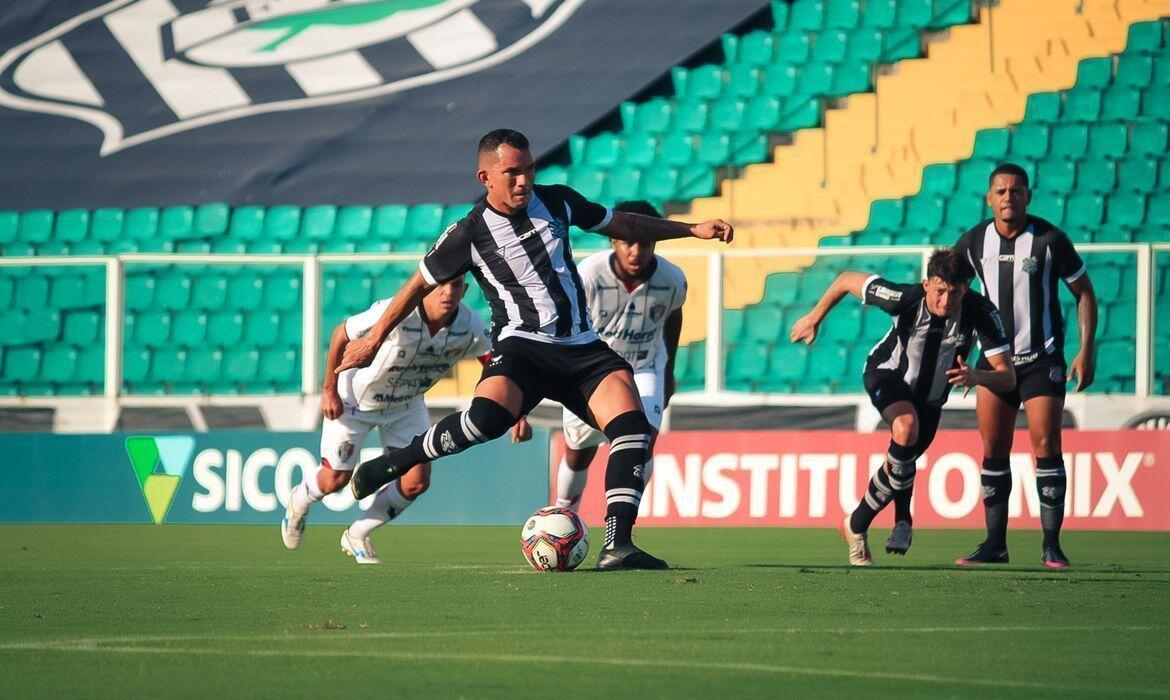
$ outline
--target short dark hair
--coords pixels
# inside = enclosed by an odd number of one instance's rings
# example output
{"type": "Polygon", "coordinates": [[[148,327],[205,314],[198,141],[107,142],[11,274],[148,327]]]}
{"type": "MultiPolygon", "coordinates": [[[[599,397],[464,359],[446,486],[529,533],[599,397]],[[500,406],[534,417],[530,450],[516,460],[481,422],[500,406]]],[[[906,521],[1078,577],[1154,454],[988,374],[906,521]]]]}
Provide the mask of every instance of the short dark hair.
{"type": "Polygon", "coordinates": [[[974,277],[974,270],[962,253],[953,248],[941,248],[935,250],[930,256],[927,266],[927,279],[938,277],[948,284],[955,285],[969,285],[974,277]]]}
{"type": "Polygon", "coordinates": [[[617,203],[614,207],[615,211],[627,212],[655,218],[664,218],[655,206],[645,200],[631,200],[617,203]]]}
{"type": "Polygon", "coordinates": [[[1022,179],[1025,189],[1030,189],[1029,176],[1024,168],[1014,163],[1001,163],[990,174],[988,182],[989,186],[992,184],[996,176],[1001,175],[1012,175],[1022,179]]]}
{"type": "Polygon", "coordinates": [[[495,152],[502,145],[506,145],[519,150],[526,150],[531,147],[526,136],[520,132],[510,129],[495,129],[484,135],[479,141],[477,153],[495,152]]]}

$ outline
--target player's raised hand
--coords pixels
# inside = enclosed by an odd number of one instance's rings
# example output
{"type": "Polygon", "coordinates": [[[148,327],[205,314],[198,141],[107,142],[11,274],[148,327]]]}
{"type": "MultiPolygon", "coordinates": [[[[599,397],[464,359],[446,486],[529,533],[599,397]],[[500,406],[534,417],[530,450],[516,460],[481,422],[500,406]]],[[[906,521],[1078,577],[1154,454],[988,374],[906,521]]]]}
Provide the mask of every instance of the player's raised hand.
{"type": "Polygon", "coordinates": [[[1095,378],[1095,357],[1087,356],[1083,350],[1076,355],[1069,367],[1069,372],[1066,381],[1076,380],[1075,392],[1080,392],[1088,388],[1093,382],[1095,378]]]}
{"type": "Polygon", "coordinates": [[[790,342],[796,343],[803,342],[807,345],[811,345],[814,341],[818,333],[820,321],[814,314],[809,314],[797,320],[794,324],[790,333],[790,342]]]}
{"type": "Polygon", "coordinates": [[[725,243],[731,243],[734,235],[734,229],[730,224],[721,219],[713,219],[696,225],[692,227],[693,234],[697,238],[708,240],[717,239],[725,243]]]}
{"type": "Polygon", "coordinates": [[[334,420],[340,417],[344,411],[344,406],[339,397],[336,390],[325,390],[322,395],[321,406],[323,415],[327,419],[334,420]]]}
{"type": "Polygon", "coordinates": [[[339,373],[349,368],[369,366],[376,354],[378,347],[371,336],[367,335],[359,339],[349,342],[346,346],[343,357],[334,373],[339,373]]]}
{"type": "Polygon", "coordinates": [[[953,386],[965,387],[968,391],[964,393],[964,397],[975,384],[973,372],[965,363],[962,356],[957,356],[956,361],[959,367],[950,369],[946,372],[949,383],[953,386]]]}

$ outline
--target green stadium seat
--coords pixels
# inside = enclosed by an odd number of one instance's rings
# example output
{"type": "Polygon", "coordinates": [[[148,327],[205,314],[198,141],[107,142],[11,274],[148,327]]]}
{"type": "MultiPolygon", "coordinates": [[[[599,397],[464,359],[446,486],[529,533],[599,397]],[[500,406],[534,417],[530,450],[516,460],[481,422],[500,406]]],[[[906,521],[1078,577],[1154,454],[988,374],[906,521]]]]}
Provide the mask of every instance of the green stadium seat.
{"type": "Polygon", "coordinates": [[[744,115],[743,126],[757,131],[769,131],[775,128],[780,119],[782,106],[780,99],[772,95],[760,95],[748,101],[744,115]]]}
{"type": "Polygon", "coordinates": [[[1164,53],[1155,59],[1153,84],[1163,86],[1170,85],[1170,53],[1164,53]]]}
{"type": "Polygon", "coordinates": [[[1112,160],[1098,159],[1087,159],[1077,165],[1077,185],[1079,189],[1089,192],[1104,194],[1112,192],[1115,188],[1117,177],[1117,162],[1112,160]]]}
{"type": "Polygon", "coordinates": [[[800,381],[806,373],[809,360],[809,352],[807,346],[800,344],[794,344],[787,342],[783,342],[772,348],[770,367],[770,386],[773,390],[778,389],[788,389],[790,385],[800,381]]]}
{"type": "Polygon", "coordinates": [[[730,67],[727,73],[727,83],[724,91],[725,95],[744,98],[756,95],[760,90],[762,72],[759,67],[739,65],[730,67]]]}
{"type": "Polygon", "coordinates": [[[261,352],[258,375],[259,381],[274,382],[287,382],[299,376],[298,353],[292,349],[272,349],[261,352]]]}
{"type": "Polygon", "coordinates": [[[207,336],[208,320],[207,314],[200,310],[188,309],[175,314],[172,324],[172,338],[176,344],[189,348],[199,346],[207,336]]]}
{"type": "Polygon", "coordinates": [[[312,240],[328,238],[332,235],[335,227],[337,211],[335,206],[319,205],[306,208],[303,212],[299,230],[299,237],[312,240]]]}
{"type": "Polygon", "coordinates": [[[176,382],[181,380],[185,373],[185,368],[188,356],[187,351],[177,347],[155,348],[152,355],[151,370],[148,379],[155,381],[168,382],[176,382]]]}
{"type": "MultiPolygon", "coordinates": [[[[204,240],[180,240],[174,244],[174,252],[181,254],[187,254],[203,255],[211,253],[211,242],[204,240]]],[[[145,242],[141,249],[144,252],[164,252],[160,247],[156,248],[145,242]]],[[[158,241],[158,243],[163,243],[163,241],[158,241]]]]}
{"type": "Polygon", "coordinates": [[[671,166],[678,166],[688,164],[694,155],[694,137],[691,133],[677,131],[666,134],[662,140],[659,162],[671,166]]]}
{"type": "Polygon", "coordinates": [[[125,307],[130,310],[136,310],[149,308],[153,301],[157,284],[154,276],[148,273],[127,273],[124,288],[125,307]]]}
{"type": "Polygon", "coordinates": [[[69,273],[62,273],[54,276],[50,281],[50,290],[47,304],[51,307],[61,309],[68,309],[84,307],[90,305],[86,295],[86,281],[82,275],[69,273]]]}
{"type": "Polygon", "coordinates": [[[740,333],[746,343],[757,343],[770,344],[787,335],[785,325],[783,308],[774,304],[763,304],[745,309],[744,327],[740,333]]]}
{"type": "Polygon", "coordinates": [[[1132,301],[1120,301],[1109,304],[1109,312],[1106,326],[1102,335],[1112,340],[1127,340],[1132,342],[1136,335],[1137,319],[1137,303],[1132,301]]]}
{"type": "Polygon", "coordinates": [[[14,302],[17,307],[32,310],[44,309],[48,305],[49,293],[49,278],[39,272],[16,279],[14,294],[14,302]]]}
{"type": "Polygon", "coordinates": [[[1146,207],[1146,196],[1141,193],[1127,192],[1129,193],[1115,193],[1109,198],[1106,222],[1115,227],[1120,226],[1136,228],[1144,222],[1146,207]]]}
{"type": "Polygon", "coordinates": [[[850,31],[846,61],[868,65],[877,62],[882,55],[884,39],[884,33],[877,29],[864,27],[850,31]]]}
{"type": "Polygon", "coordinates": [[[568,169],[558,165],[548,165],[539,170],[537,176],[538,184],[550,185],[567,184],[568,180],[568,169]]]}
{"type": "Polygon", "coordinates": [[[859,304],[840,304],[833,312],[831,322],[822,324],[817,340],[818,343],[827,342],[834,343],[855,342],[861,333],[862,310],[859,304]]]}
{"type": "Polygon", "coordinates": [[[996,162],[973,159],[969,159],[958,163],[958,174],[956,186],[956,194],[967,197],[984,195],[988,188],[988,178],[995,166],[996,162]]]}
{"type": "Polygon", "coordinates": [[[370,233],[373,220],[373,208],[365,206],[345,206],[338,209],[336,224],[336,233],[345,239],[362,239],[370,233]]]}
{"type": "Polygon", "coordinates": [[[387,238],[401,236],[405,230],[408,208],[401,205],[388,205],[377,207],[374,211],[371,230],[375,235],[387,238]]]}
{"type": "MultiPolygon", "coordinates": [[[[693,164],[680,169],[675,197],[684,200],[713,196],[717,190],[717,181],[715,171],[710,167],[699,164],[693,164]]],[[[614,197],[615,201],[621,201],[614,197]]]]}
{"type": "Polygon", "coordinates": [[[229,349],[225,351],[222,360],[222,374],[224,379],[230,382],[239,382],[244,383],[254,380],[258,372],[260,355],[259,350],[249,349],[229,349]]]}
{"type": "Polygon", "coordinates": [[[1028,123],[1049,124],[1057,121],[1060,116],[1062,101],[1061,93],[1048,92],[1031,94],[1027,98],[1024,119],[1023,121],[1028,123]]]}
{"type": "Polygon", "coordinates": [[[157,283],[157,290],[154,296],[154,305],[160,308],[179,310],[184,308],[191,302],[193,285],[189,273],[177,270],[159,276],[157,283]]]}
{"type": "Polygon", "coordinates": [[[1132,382],[1134,375],[1134,348],[1131,343],[1110,340],[1099,342],[1097,350],[1097,366],[1098,386],[1093,387],[1098,392],[1105,392],[1125,386],[1127,381],[1132,382]]]}
{"type": "Polygon", "coordinates": [[[1021,156],[1025,158],[1034,159],[1042,158],[1048,153],[1050,142],[1050,129],[1043,125],[1025,125],[1018,126],[1012,133],[1011,140],[1011,155],[1017,158],[1021,156]]]}
{"type": "Polygon", "coordinates": [[[811,351],[808,372],[801,382],[800,391],[807,393],[829,393],[833,391],[846,373],[848,367],[850,352],[848,346],[843,344],[830,344],[824,343],[813,347],[811,351]]]}
{"type": "Polygon", "coordinates": [[[970,23],[972,19],[972,6],[970,0],[936,0],[936,5],[931,20],[927,27],[931,29],[944,29],[951,26],[970,23]]]}
{"type": "Polygon", "coordinates": [[[811,53],[811,42],[810,35],[806,33],[796,33],[788,32],[778,37],[773,61],[791,64],[801,64],[809,60],[811,53]]]}
{"type": "Polygon", "coordinates": [[[1095,57],[1081,60],[1078,64],[1074,90],[1104,90],[1109,87],[1113,80],[1114,62],[1113,57],[1095,57]]]}
{"type": "Polygon", "coordinates": [[[272,240],[287,241],[296,238],[300,226],[301,212],[299,207],[284,205],[272,207],[267,211],[264,222],[264,237],[272,240]]]}
{"type": "Polygon", "coordinates": [[[595,201],[604,199],[607,179],[607,170],[595,167],[584,166],[573,168],[570,172],[569,185],[588,200],[595,201]]]}
{"type": "Polygon", "coordinates": [[[166,239],[178,239],[190,237],[196,235],[194,231],[194,211],[192,207],[186,206],[166,207],[162,212],[159,223],[159,234],[166,239]]]}
{"type": "Polygon", "coordinates": [[[1168,125],[1164,123],[1138,123],[1133,126],[1130,136],[1129,145],[1129,155],[1163,157],[1167,152],[1168,125]]]}
{"type": "Polygon", "coordinates": [[[634,128],[639,131],[653,133],[662,133],[669,128],[672,116],[672,107],[671,102],[665,99],[657,98],[634,106],[635,111],[634,128]]]}
{"type": "Polygon", "coordinates": [[[771,0],[770,4],[771,16],[773,22],[774,28],[777,32],[784,30],[787,26],[791,8],[791,3],[787,0],[771,0]]]}
{"type": "Polygon", "coordinates": [[[755,163],[761,163],[769,158],[768,138],[765,134],[742,130],[731,134],[731,159],[733,164],[737,166],[744,166],[755,163]]]}
{"type": "Polygon", "coordinates": [[[218,236],[227,232],[230,215],[230,208],[225,204],[217,203],[199,206],[195,211],[194,218],[194,231],[197,236],[218,236]]]}
{"type": "Polygon", "coordinates": [[[622,138],[616,134],[605,132],[588,139],[584,144],[582,162],[596,167],[609,168],[617,164],[621,155],[622,145],[622,138]]]}
{"type": "Polygon", "coordinates": [[[1089,126],[1089,138],[1087,156],[1101,158],[1117,158],[1126,151],[1129,134],[1128,128],[1125,124],[1117,123],[1103,123],[1089,126]]]}
{"type": "Polygon", "coordinates": [[[812,58],[818,62],[837,64],[844,62],[847,53],[849,37],[847,32],[840,30],[828,30],[817,33],[812,50],[812,58]]]}
{"type": "Polygon", "coordinates": [[[418,204],[411,207],[407,217],[405,235],[414,238],[423,238],[433,241],[441,232],[441,225],[443,213],[443,206],[436,204],[418,204]]]}
{"type": "Polygon", "coordinates": [[[80,241],[86,238],[88,233],[90,218],[89,212],[85,210],[75,209],[61,212],[57,214],[54,226],[54,239],[65,242],[73,242],[80,241]]]}
{"type": "Polygon", "coordinates": [[[351,240],[326,239],[320,243],[319,252],[322,254],[352,254],[356,252],[356,243],[351,240]]]}
{"type": "Polygon", "coordinates": [[[99,391],[104,383],[105,356],[103,347],[84,347],[79,350],[77,362],[74,373],[74,380],[96,384],[99,391]]]}
{"type": "MultiPolygon", "coordinates": [[[[1067,160],[1054,160],[1050,159],[1039,162],[1037,176],[1032,184],[1033,188],[1042,188],[1047,191],[1065,194],[1070,192],[1076,182],[1078,165],[1074,162],[1067,160]]],[[[1082,163],[1081,168],[1086,164],[1082,163]]]]}
{"type": "Polygon", "coordinates": [[[246,267],[242,270],[228,278],[227,301],[232,308],[244,310],[251,310],[259,308],[263,300],[264,277],[254,269],[246,267]]]}
{"type": "Polygon", "coordinates": [[[210,249],[212,254],[224,254],[239,255],[246,254],[249,246],[247,241],[231,238],[221,238],[210,242],[210,249]]]}
{"type": "MultiPolygon", "coordinates": [[[[1062,225],[1066,220],[1079,223],[1075,213],[1070,206],[1071,200],[1063,194],[1044,190],[1035,190],[1029,210],[1034,215],[1047,220],[1058,226],[1062,225]]],[[[1103,206],[1101,196],[1081,194],[1073,197],[1088,197],[1090,201],[1095,201],[1098,206],[1103,206]]],[[[1077,205],[1082,207],[1091,206],[1078,200],[1077,205]]]]}
{"type": "Polygon", "coordinates": [[[157,348],[167,343],[171,338],[172,317],[169,311],[149,310],[136,314],[134,324],[135,328],[134,337],[136,342],[151,348],[157,348]]]}
{"type": "MultiPolygon", "coordinates": [[[[1170,227],[1170,197],[1165,196],[1163,192],[1163,196],[1153,196],[1149,201],[1146,222],[1149,225],[1153,225],[1163,227],[1170,227]]],[[[1163,239],[1159,242],[1165,242],[1170,239],[1163,239]]]]}
{"type": "Polygon", "coordinates": [[[227,233],[234,238],[247,241],[255,240],[264,232],[265,208],[257,206],[241,206],[231,210],[230,221],[227,233]]]}
{"type": "Polygon", "coordinates": [[[723,68],[717,65],[704,65],[693,68],[688,68],[677,66],[670,71],[677,95],[701,99],[713,99],[719,97],[724,90],[725,76],[723,68]]]}
{"type": "Polygon", "coordinates": [[[37,379],[40,375],[42,352],[40,348],[26,347],[12,347],[5,350],[3,377],[6,381],[19,382],[28,382],[37,379]]]}
{"type": "Polygon", "coordinates": [[[299,274],[288,272],[277,272],[267,279],[264,288],[265,297],[264,306],[275,311],[286,311],[297,307],[301,300],[301,280],[299,274]]]}
{"type": "Polygon", "coordinates": [[[948,197],[956,191],[958,171],[956,164],[935,164],[927,165],[923,171],[922,183],[919,192],[923,194],[948,197]]]}
{"type": "Polygon", "coordinates": [[[0,211],[0,245],[11,243],[17,239],[19,228],[19,214],[14,211],[0,211]]]}
{"type": "Polygon", "coordinates": [[[139,345],[127,345],[124,350],[123,357],[123,381],[130,383],[144,382],[150,374],[150,369],[152,358],[152,353],[150,349],[139,345]]]}
{"type": "Polygon", "coordinates": [[[791,29],[803,31],[813,31],[818,30],[825,26],[826,16],[826,2],[822,0],[804,0],[793,3],[788,21],[788,25],[791,29]]]}
{"type": "Polygon", "coordinates": [[[215,310],[224,306],[227,300],[227,278],[218,274],[205,274],[195,278],[192,288],[191,303],[197,308],[215,310]]]}
{"type": "Polygon", "coordinates": [[[47,242],[52,235],[54,215],[52,211],[44,210],[31,210],[19,214],[18,235],[19,240],[26,243],[40,243],[47,242]]]}
{"type": "Polygon", "coordinates": [[[4,269],[0,269],[0,309],[7,309],[12,305],[14,293],[15,283],[14,278],[7,274],[8,270],[4,269]]]}
{"type": "Polygon", "coordinates": [[[834,73],[831,87],[827,95],[831,97],[841,97],[870,91],[872,86],[870,68],[868,64],[856,63],[846,63],[836,67],[834,73]]]}
{"type": "Polygon", "coordinates": [[[357,310],[367,308],[373,300],[373,282],[369,276],[361,274],[351,274],[339,280],[335,298],[335,302],[339,304],[344,308],[357,310]]]}
{"type": "Polygon", "coordinates": [[[229,347],[239,343],[243,336],[244,322],[244,316],[239,312],[231,310],[222,310],[209,315],[207,330],[207,344],[219,347],[229,347]]]}
{"type": "Polygon", "coordinates": [[[138,208],[126,212],[124,222],[124,230],[127,237],[133,240],[141,241],[156,238],[159,232],[159,213],[157,209],[151,208],[138,208]]]}
{"type": "Polygon", "coordinates": [[[0,332],[4,340],[4,345],[15,345],[25,342],[25,330],[27,326],[28,318],[28,312],[21,310],[10,309],[0,312],[0,332]]]}
{"type": "MultiPolygon", "coordinates": [[[[972,158],[987,160],[998,162],[1003,161],[1007,154],[1009,144],[1011,140],[1011,132],[1006,129],[985,129],[977,132],[975,138],[972,158]]],[[[984,177],[990,174],[990,169],[984,177]]]]}
{"type": "Polygon", "coordinates": [[[223,360],[223,351],[216,349],[200,348],[189,351],[184,371],[184,376],[187,381],[204,382],[213,381],[219,377],[223,360]]]}
{"type": "Polygon", "coordinates": [[[723,341],[725,345],[732,345],[743,344],[740,342],[745,326],[745,321],[748,311],[747,309],[724,309],[722,314],[723,324],[722,332],[723,336],[723,341]]]}
{"type": "Polygon", "coordinates": [[[1129,121],[1137,118],[1140,113],[1141,97],[1141,91],[1133,88],[1121,87],[1113,87],[1103,93],[1100,118],[1106,121],[1129,121]]]}
{"type": "Polygon", "coordinates": [[[1164,46],[1164,40],[1163,29],[1161,21],[1156,20],[1152,21],[1136,23],[1130,26],[1127,37],[1127,41],[1125,49],[1126,53],[1136,53],[1149,54],[1158,53],[1164,46]]]}
{"type": "Polygon", "coordinates": [[[280,325],[280,316],[274,313],[253,313],[246,316],[244,327],[244,340],[249,346],[260,347],[266,347],[272,345],[276,342],[280,325]]]}
{"type": "Polygon", "coordinates": [[[731,149],[731,140],[727,133],[720,131],[709,131],[700,135],[696,155],[698,162],[712,166],[716,166],[727,162],[729,158],[731,149]]]}
{"type": "Polygon", "coordinates": [[[101,325],[102,320],[100,315],[92,311],[73,311],[65,315],[62,340],[69,344],[79,346],[87,346],[97,343],[99,338],[103,336],[101,325]]]}
{"type": "Polygon", "coordinates": [[[710,128],[726,131],[736,131],[742,127],[745,119],[746,105],[743,100],[736,98],[725,98],[712,103],[710,114],[710,128]]]}
{"type": "Polygon", "coordinates": [[[1088,142],[1089,134],[1087,126],[1078,124],[1060,124],[1051,129],[1051,149],[1048,157],[1075,160],[1084,157],[1088,149],[1088,142]]]}
{"type": "Polygon", "coordinates": [[[738,49],[735,61],[740,64],[752,66],[763,66],[769,63],[774,55],[775,41],[775,36],[769,32],[757,30],[749,33],[740,38],[738,45],[738,49]]]}
{"type": "Polygon", "coordinates": [[[898,23],[904,27],[923,28],[930,24],[934,16],[934,0],[901,0],[898,9],[898,23]]]}
{"type": "Polygon", "coordinates": [[[631,168],[620,168],[610,172],[609,187],[609,193],[614,202],[635,200],[640,198],[642,173],[639,169],[631,168]]]}
{"type": "Polygon", "coordinates": [[[785,97],[795,94],[798,73],[796,65],[786,62],[780,63],[774,62],[765,68],[762,88],[765,93],[780,97],[785,97]]]}
{"type": "Polygon", "coordinates": [[[786,306],[795,304],[799,290],[799,280],[797,275],[790,273],[777,273],[766,276],[763,299],[781,306],[786,306]]]}
{"type": "Polygon", "coordinates": [[[865,11],[862,17],[863,26],[885,29],[894,28],[897,24],[897,11],[899,0],[866,0],[865,11]]]}
{"type": "Polygon", "coordinates": [[[806,97],[794,97],[785,102],[785,111],[776,127],[779,131],[793,131],[806,128],[812,128],[818,126],[821,120],[821,105],[819,99],[806,97]]]}
{"type": "Polygon", "coordinates": [[[864,230],[854,234],[854,245],[863,246],[885,246],[893,244],[893,235],[889,232],[868,230],[864,230]]]}
{"type": "Polygon", "coordinates": [[[832,0],[828,6],[824,24],[825,28],[836,29],[851,29],[857,27],[861,21],[861,0],[832,0]]]}
{"type": "Polygon", "coordinates": [[[678,185],[678,171],[672,168],[657,167],[649,170],[644,174],[642,184],[644,196],[653,201],[667,201],[673,197],[678,185]]]}
{"type": "Polygon", "coordinates": [[[758,384],[765,380],[768,374],[768,366],[769,346],[764,344],[750,344],[732,348],[727,355],[725,367],[725,382],[727,389],[753,391],[758,384]]]}
{"type": "Polygon", "coordinates": [[[946,200],[940,197],[919,196],[910,199],[906,212],[906,226],[929,231],[934,231],[941,227],[944,220],[946,200]]]}
{"type": "MultiPolygon", "coordinates": [[[[706,128],[709,110],[707,101],[700,99],[685,98],[675,101],[671,126],[671,131],[683,131],[696,132],[706,128]]],[[[630,135],[635,135],[641,138],[654,137],[654,135],[635,132],[626,132],[630,135]]],[[[657,141],[655,137],[653,147],[657,146],[657,141]]]]}
{"type": "Polygon", "coordinates": [[[1153,191],[1158,180],[1158,160],[1147,157],[1132,157],[1118,162],[1118,179],[1117,186],[1120,191],[1149,192],[1153,191]]]}
{"type": "Polygon", "coordinates": [[[1104,98],[1101,92],[1094,90],[1078,90],[1069,91],[1066,98],[1063,111],[1063,120],[1088,124],[1096,123],[1100,119],[1103,108],[1104,98]]]}
{"type": "Polygon", "coordinates": [[[801,68],[798,78],[798,89],[800,93],[808,95],[824,95],[830,92],[832,87],[835,65],[817,62],[807,62],[801,68]]]}
{"type": "Polygon", "coordinates": [[[1152,119],[1164,124],[1170,120],[1170,86],[1156,86],[1145,90],[1142,102],[1141,116],[1152,119]]]}
{"type": "MultiPolygon", "coordinates": [[[[654,161],[657,155],[658,140],[656,135],[631,132],[625,136],[624,163],[639,168],[648,166],[654,161]]],[[[705,102],[702,106],[703,112],[703,125],[706,120],[706,107],[705,102]]],[[[623,169],[612,171],[615,175],[623,169]]]]}
{"type": "Polygon", "coordinates": [[[1121,86],[1139,88],[1146,87],[1152,83],[1153,73],[1153,61],[1152,56],[1126,53],[1120,56],[1117,63],[1117,67],[1114,79],[1115,83],[1121,86]]]}

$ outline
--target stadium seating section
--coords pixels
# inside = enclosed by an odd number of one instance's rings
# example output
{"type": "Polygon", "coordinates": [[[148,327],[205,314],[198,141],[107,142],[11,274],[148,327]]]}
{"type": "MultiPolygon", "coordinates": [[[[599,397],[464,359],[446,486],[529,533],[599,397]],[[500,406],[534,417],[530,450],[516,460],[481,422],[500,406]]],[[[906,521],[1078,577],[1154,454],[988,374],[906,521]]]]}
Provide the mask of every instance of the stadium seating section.
{"type": "MultiPolygon", "coordinates": [[[[972,21],[972,3],[966,0],[801,0],[771,3],[771,27],[721,37],[724,62],[675,67],[669,93],[619,106],[620,129],[570,137],[565,161],[544,166],[540,181],[566,183],[600,202],[644,197],[658,203],[712,195],[727,167],[767,161],[775,134],[820,125],[827,100],[869,90],[879,65],[922,55],[922,33],[972,21]]],[[[1134,24],[1122,55],[1082,60],[1074,88],[1031,96],[1021,123],[978,133],[970,159],[926,167],[920,193],[902,200],[875,201],[865,229],[821,245],[922,245],[952,242],[962,229],[985,214],[981,201],[988,171],[1000,160],[1019,161],[1033,174],[1036,212],[1063,226],[1079,244],[1170,241],[1170,58],[1164,21],[1134,24]]],[[[300,387],[302,290],[298,265],[127,264],[123,390],[132,394],[297,392],[300,387]]],[[[259,254],[420,253],[444,228],[464,215],[470,205],[257,207],[211,204],[197,207],[0,212],[0,249],[5,257],[105,255],[127,253],[259,254]]],[[[758,304],[724,311],[724,362],[727,389],[784,393],[856,393],[866,351],[889,326],[886,315],[843,304],[813,349],[788,344],[787,330],[842,268],[875,269],[896,280],[919,277],[920,255],[886,257],[879,265],[860,255],[824,256],[804,272],[771,275],[758,304]]],[[[94,266],[0,267],[0,392],[10,395],[84,395],[102,392],[105,268],[94,266]]],[[[1136,277],[1133,252],[1088,255],[1102,305],[1098,391],[1133,390],[1136,277]]],[[[391,293],[411,273],[412,264],[325,264],[322,279],[322,350],[338,320],[391,293]]],[[[1156,256],[1156,391],[1170,392],[1170,252],[1156,256]]],[[[681,347],[676,369],[683,391],[704,387],[706,341],[681,347]]],[[[596,247],[600,239],[573,232],[577,249],[596,247]]],[[[469,301],[482,310],[484,299],[475,289],[469,301]]]]}

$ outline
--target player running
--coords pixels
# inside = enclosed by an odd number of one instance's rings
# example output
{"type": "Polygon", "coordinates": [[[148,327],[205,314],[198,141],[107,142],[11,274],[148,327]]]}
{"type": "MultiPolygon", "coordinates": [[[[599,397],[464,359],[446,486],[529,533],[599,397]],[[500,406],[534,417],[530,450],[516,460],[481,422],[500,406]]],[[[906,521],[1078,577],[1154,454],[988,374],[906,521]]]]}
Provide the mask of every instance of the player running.
{"type": "Polygon", "coordinates": [[[1002,164],[991,172],[986,200],[994,219],[977,224],[960,238],[955,247],[972,264],[985,292],[999,310],[1013,348],[1012,360],[1018,377],[1017,386],[1005,392],[982,386],[977,391],[977,414],[984,450],[981,478],[987,537],[971,554],[955,561],[960,564],[1008,563],[1009,558],[1006,540],[1009,496],[1012,488],[1010,459],[1017,416],[1022,403],[1036,464],[1036,481],[1043,534],[1042,564],[1060,569],[1070,564],[1058,541],[1064,517],[1066,477],[1061,440],[1061,428],[1067,381],[1076,380],[1075,391],[1083,391],[1092,384],[1095,373],[1095,338],[1098,311],[1095,293],[1085,266],[1068,236],[1044,219],[1026,214],[1032,196],[1027,173],[1016,164],[1002,164]],[[1064,350],[1064,321],[1058,297],[1058,280],[1063,281],[1077,299],[1081,349],[1066,368],[1064,350]]]}
{"type": "Polygon", "coordinates": [[[502,128],[488,133],[479,142],[477,179],[486,188],[486,200],[442,234],[366,336],[347,345],[341,369],[368,365],[385,335],[395,328],[428,290],[470,270],[492,306],[493,350],[468,410],[445,418],[414,438],[408,446],[357,466],[350,486],[358,499],[400,476],[415,464],[457,453],[500,436],[545,397],[556,401],[604,432],[611,445],[606,475],[607,514],[605,540],[597,563],[598,569],[660,569],[668,564],[632,545],[631,534],[644,485],[641,477],[650,445],[651,426],[642,410],[630,365],[599,339],[588,322],[584,288],[573,260],[567,232],[572,225],[626,241],[652,241],[688,237],[731,242],[733,227],[719,219],[692,225],[623,212],[613,212],[564,186],[534,186],[535,164],[526,138],[518,132],[502,128]]]}
{"type": "Polygon", "coordinates": [[[847,543],[850,565],[865,566],[873,564],[866,536],[873,519],[892,500],[896,501],[895,525],[885,546],[888,553],[906,554],[912,542],[910,503],[918,458],[926,451],[935,436],[942,410],[952,387],[984,386],[1007,392],[1015,386],[1015,375],[1009,359],[1011,348],[993,303],[968,288],[974,274],[963,258],[952,249],[934,250],[927,264],[927,280],[917,284],[896,284],[874,275],[849,271],[841,273],[811,312],[794,323],[790,341],[812,344],[826,315],[847,293],[894,316],[893,326],[869,353],[863,376],[866,392],[890,428],[891,437],[884,465],[872,476],[863,499],[842,524],[842,533],[847,543]],[[976,337],[991,368],[987,370],[971,368],[964,362],[976,337]]]}
{"type": "MultiPolygon", "coordinates": [[[[655,242],[631,242],[613,239],[612,250],[596,253],[582,261],[579,267],[591,323],[601,339],[632,366],[634,379],[644,412],[651,425],[651,449],[661,425],[663,413],[675,389],[673,367],[682,325],[682,306],[686,298],[687,287],[685,275],[679,267],[655,254],[655,242]]],[[[562,414],[566,449],[558,470],[556,505],[576,510],[587,482],[588,470],[600,445],[607,440],[604,435],[566,408],[562,414]]],[[[661,219],[661,214],[647,201],[635,201],[616,204],[614,212],[627,212],[661,219]]],[[[653,465],[651,459],[644,464],[643,483],[649,482],[653,465]]]]}
{"type": "MultiPolygon", "coordinates": [[[[367,310],[346,319],[334,329],[328,353],[322,397],[323,421],[321,447],[321,466],[314,472],[305,474],[302,483],[293,489],[281,526],[282,539],[289,550],[299,548],[311,505],[346,486],[369,431],[377,430],[382,445],[387,450],[408,444],[413,435],[427,428],[430,419],[422,395],[462,359],[474,357],[486,360],[491,348],[486,324],[476,312],[460,302],[468,288],[464,277],[458,276],[432,290],[382,342],[370,366],[334,373],[346,345],[366,334],[392,300],[378,300],[367,310]]],[[[372,531],[401,515],[429,486],[430,464],[422,461],[379,492],[372,503],[341,536],[341,548],[359,564],[380,564],[369,538],[372,531]]]]}

